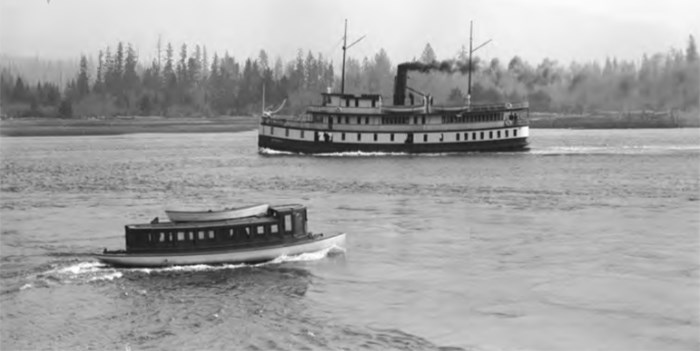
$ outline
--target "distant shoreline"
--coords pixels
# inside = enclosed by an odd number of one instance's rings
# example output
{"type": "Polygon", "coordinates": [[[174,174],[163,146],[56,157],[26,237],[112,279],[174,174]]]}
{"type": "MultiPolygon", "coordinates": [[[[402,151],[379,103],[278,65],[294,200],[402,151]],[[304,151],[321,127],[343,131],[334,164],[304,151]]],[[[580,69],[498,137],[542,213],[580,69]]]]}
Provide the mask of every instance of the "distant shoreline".
{"type": "Polygon", "coordinates": [[[689,112],[673,111],[664,111],[660,112],[650,111],[635,111],[633,112],[601,112],[597,113],[572,115],[553,113],[530,112],[529,120],[531,128],[536,129],[542,128],[551,129],[642,129],[687,128],[700,128],[700,112],[696,111],[689,112]]]}
{"type": "Polygon", "coordinates": [[[254,130],[258,127],[259,121],[257,117],[245,116],[227,116],[208,118],[132,117],[98,118],[67,119],[49,118],[23,118],[7,119],[0,121],[0,135],[5,137],[26,136],[80,136],[117,135],[141,133],[227,133],[254,130]]]}
{"type": "MultiPolygon", "coordinates": [[[[62,119],[56,118],[19,118],[0,120],[0,136],[8,137],[25,136],[82,136],[115,135],[142,133],[229,133],[247,131],[258,129],[259,117],[243,116],[224,116],[208,118],[190,117],[185,118],[163,117],[130,117],[62,119]]],[[[671,118],[667,116],[603,115],[570,115],[534,113],[530,113],[530,128],[535,129],[602,129],[669,128],[700,128],[700,116],[692,114],[682,114],[671,118]]]]}

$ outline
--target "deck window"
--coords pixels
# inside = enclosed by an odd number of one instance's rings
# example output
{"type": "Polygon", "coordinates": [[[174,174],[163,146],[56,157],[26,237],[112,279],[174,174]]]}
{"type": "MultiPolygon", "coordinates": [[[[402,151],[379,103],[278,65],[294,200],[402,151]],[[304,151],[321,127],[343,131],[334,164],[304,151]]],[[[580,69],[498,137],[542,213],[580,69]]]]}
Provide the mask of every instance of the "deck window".
{"type": "Polygon", "coordinates": [[[165,242],[167,240],[166,237],[166,233],[164,232],[160,232],[159,235],[159,242],[165,242]]]}
{"type": "Polygon", "coordinates": [[[476,140],[476,132],[473,132],[472,135],[472,140],[476,140]]]}
{"type": "Polygon", "coordinates": [[[304,138],[304,130],[302,130],[304,129],[300,130],[300,136],[303,140],[304,138]]]}
{"type": "Polygon", "coordinates": [[[273,135],[274,135],[274,127],[270,127],[270,134],[273,135]]]}
{"type": "Polygon", "coordinates": [[[516,137],[517,137],[518,133],[517,135],[517,129],[514,129],[513,132],[513,136],[516,137]]]}
{"type": "Polygon", "coordinates": [[[428,134],[424,134],[423,137],[423,141],[426,142],[428,141],[428,134]]]}
{"type": "Polygon", "coordinates": [[[377,133],[374,133],[374,138],[373,138],[375,142],[378,140],[378,136],[377,133]]]}
{"type": "Polygon", "coordinates": [[[480,132],[480,140],[484,140],[484,132],[480,132]]]}
{"type": "Polygon", "coordinates": [[[508,138],[509,136],[509,131],[507,130],[505,130],[505,137],[508,138]]]}
{"type": "Polygon", "coordinates": [[[279,228],[278,224],[272,224],[270,227],[270,233],[275,234],[279,233],[279,228]]]}
{"type": "Polygon", "coordinates": [[[468,139],[468,137],[469,133],[464,133],[464,141],[467,141],[468,139]]]}
{"type": "Polygon", "coordinates": [[[422,118],[422,124],[426,124],[426,118],[424,115],[422,118]]]}
{"type": "Polygon", "coordinates": [[[456,140],[459,141],[460,141],[460,134],[458,133],[456,133],[456,140]]]}
{"type": "Polygon", "coordinates": [[[341,121],[341,116],[337,116],[337,123],[339,124],[343,123],[341,121]]]}
{"type": "Polygon", "coordinates": [[[395,137],[394,133],[391,133],[390,136],[390,141],[391,141],[393,142],[395,137]]]}
{"type": "Polygon", "coordinates": [[[493,139],[493,132],[491,131],[489,131],[489,139],[493,139]]]}
{"type": "Polygon", "coordinates": [[[208,236],[209,240],[215,240],[215,232],[213,230],[209,230],[208,232],[208,236]]]}
{"type": "Polygon", "coordinates": [[[288,214],[284,216],[284,222],[285,232],[290,233],[292,232],[292,218],[291,214],[288,214]]]}
{"type": "Polygon", "coordinates": [[[497,131],[497,138],[501,138],[501,132],[499,131],[497,131]]]}
{"type": "Polygon", "coordinates": [[[288,137],[289,135],[289,129],[287,128],[285,128],[285,136],[288,137]]]}
{"type": "Polygon", "coordinates": [[[365,124],[369,124],[369,117],[365,117],[365,124]]]}
{"type": "Polygon", "coordinates": [[[344,131],[341,135],[341,140],[343,140],[344,142],[345,138],[345,134],[344,131]]]}
{"type": "Polygon", "coordinates": [[[177,232],[177,241],[185,241],[185,232],[179,231],[181,232],[177,232]]]}
{"type": "Polygon", "coordinates": [[[264,226],[260,225],[258,227],[257,225],[256,231],[258,235],[263,235],[265,234],[265,230],[264,226]]]}
{"type": "Polygon", "coordinates": [[[345,116],[345,124],[350,124],[349,116],[345,116]]]}
{"type": "Polygon", "coordinates": [[[357,141],[361,141],[361,133],[357,133],[357,141]]]}

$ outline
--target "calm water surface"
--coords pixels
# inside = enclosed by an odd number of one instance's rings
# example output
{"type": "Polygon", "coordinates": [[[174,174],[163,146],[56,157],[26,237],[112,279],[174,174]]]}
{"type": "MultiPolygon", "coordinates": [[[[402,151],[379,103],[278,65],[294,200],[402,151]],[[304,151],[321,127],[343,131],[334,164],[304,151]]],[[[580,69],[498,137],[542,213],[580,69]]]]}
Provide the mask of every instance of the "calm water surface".
{"type": "Polygon", "coordinates": [[[699,346],[700,130],[533,130],[530,152],[415,156],[406,155],[302,156],[257,153],[255,132],[210,134],[147,134],[122,136],[1,138],[0,349],[51,349],[158,350],[163,349],[346,350],[697,350],[699,346]],[[160,269],[116,269],[97,263],[90,255],[106,248],[123,248],[123,225],[149,221],[169,206],[219,207],[261,202],[307,204],[311,231],[349,233],[346,249],[281,258],[269,264],[179,267],[160,269]]]}

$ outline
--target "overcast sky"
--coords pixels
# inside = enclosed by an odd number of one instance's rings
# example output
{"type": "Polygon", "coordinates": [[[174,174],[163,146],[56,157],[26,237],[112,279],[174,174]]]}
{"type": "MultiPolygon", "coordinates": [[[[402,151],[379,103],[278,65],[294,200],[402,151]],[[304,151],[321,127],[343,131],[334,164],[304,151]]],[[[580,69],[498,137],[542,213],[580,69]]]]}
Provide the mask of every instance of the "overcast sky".
{"type": "Polygon", "coordinates": [[[265,49],[270,57],[294,58],[299,48],[323,54],[338,63],[343,55],[340,46],[344,19],[348,18],[348,38],[353,40],[363,35],[368,36],[347,52],[357,58],[374,55],[381,48],[385,49],[394,64],[419,57],[426,43],[430,43],[439,59],[453,58],[462,45],[468,46],[469,21],[474,20],[475,45],[490,39],[494,40],[476,53],[483,58],[508,60],[517,54],[533,64],[548,56],[560,62],[602,60],[608,57],[637,60],[645,53],[667,52],[670,48],[685,49],[689,34],[698,37],[700,17],[700,0],[645,1],[641,0],[388,0],[249,0],[0,0],[0,50],[3,54],[72,59],[84,54],[95,57],[98,50],[121,41],[132,43],[137,49],[142,61],[153,57],[158,36],[178,47],[183,43],[206,45],[209,53],[226,51],[240,59],[257,56],[260,49],[265,49]]]}

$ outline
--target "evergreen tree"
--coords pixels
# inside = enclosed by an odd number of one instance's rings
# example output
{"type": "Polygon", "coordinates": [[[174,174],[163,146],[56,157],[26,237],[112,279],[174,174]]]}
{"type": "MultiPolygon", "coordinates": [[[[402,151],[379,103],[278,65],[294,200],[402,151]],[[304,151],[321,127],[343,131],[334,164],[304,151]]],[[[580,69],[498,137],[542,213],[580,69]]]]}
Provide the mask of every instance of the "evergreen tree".
{"type": "Polygon", "coordinates": [[[689,35],[688,44],[686,51],[686,60],[691,63],[697,61],[698,59],[698,54],[697,47],[695,41],[693,34],[689,35]]]}
{"type": "Polygon", "coordinates": [[[76,87],[77,91],[77,98],[81,99],[89,94],[90,90],[89,86],[88,67],[87,58],[83,55],[81,55],[79,72],[77,79],[76,87]]]}
{"type": "Polygon", "coordinates": [[[437,57],[432,47],[429,43],[427,43],[421,55],[420,61],[424,63],[431,63],[437,60],[437,57]]]}

